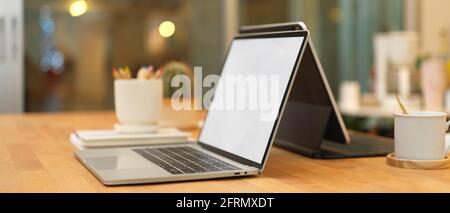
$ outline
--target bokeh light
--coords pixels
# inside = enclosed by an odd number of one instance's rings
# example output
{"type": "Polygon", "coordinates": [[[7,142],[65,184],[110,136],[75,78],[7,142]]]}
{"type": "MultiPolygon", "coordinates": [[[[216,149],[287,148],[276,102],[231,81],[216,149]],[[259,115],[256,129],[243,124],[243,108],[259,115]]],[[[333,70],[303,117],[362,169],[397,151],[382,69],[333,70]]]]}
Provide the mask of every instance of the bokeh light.
{"type": "Polygon", "coordinates": [[[173,22],[169,21],[163,21],[159,26],[159,32],[162,37],[169,37],[173,35],[175,31],[175,26],[173,22]]]}
{"type": "Polygon", "coordinates": [[[76,17],[84,14],[87,10],[88,6],[86,1],[84,0],[77,0],[73,2],[72,2],[69,8],[69,11],[72,17],[76,17]]]}

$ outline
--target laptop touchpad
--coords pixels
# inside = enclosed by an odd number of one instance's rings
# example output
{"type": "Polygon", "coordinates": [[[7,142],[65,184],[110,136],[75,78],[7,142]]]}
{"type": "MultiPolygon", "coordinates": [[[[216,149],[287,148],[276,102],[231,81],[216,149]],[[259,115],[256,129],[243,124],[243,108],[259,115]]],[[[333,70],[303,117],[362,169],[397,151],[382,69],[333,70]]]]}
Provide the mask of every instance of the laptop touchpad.
{"type": "Polygon", "coordinates": [[[86,161],[89,165],[95,169],[103,170],[114,169],[124,169],[141,168],[145,168],[151,166],[151,164],[147,162],[132,155],[123,155],[119,156],[113,156],[97,157],[87,158],[86,161]]]}

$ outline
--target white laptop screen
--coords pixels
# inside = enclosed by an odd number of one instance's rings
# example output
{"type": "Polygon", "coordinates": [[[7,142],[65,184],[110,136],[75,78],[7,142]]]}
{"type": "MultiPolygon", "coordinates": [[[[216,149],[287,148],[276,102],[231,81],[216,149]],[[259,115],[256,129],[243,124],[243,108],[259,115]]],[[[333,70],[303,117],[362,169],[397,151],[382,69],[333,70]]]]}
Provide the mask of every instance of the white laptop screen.
{"type": "Polygon", "coordinates": [[[292,74],[305,37],[296,35],[291,37],[277,37],[263,38],[247,37],[234,39],[229,50],[227,58],[224,64],[220,79],[216,87],[213,99],[200,136],[198,141],[260,164],[263,163],[265,151],[270,141],[272,132],[276,123],[276,119],[292,74]]]}

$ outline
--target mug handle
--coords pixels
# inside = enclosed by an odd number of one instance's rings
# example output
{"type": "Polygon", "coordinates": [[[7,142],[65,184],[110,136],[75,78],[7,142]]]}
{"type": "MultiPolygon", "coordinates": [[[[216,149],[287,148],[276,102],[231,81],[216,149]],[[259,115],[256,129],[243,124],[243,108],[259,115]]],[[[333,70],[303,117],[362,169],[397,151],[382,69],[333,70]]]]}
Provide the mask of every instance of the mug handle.
{"type": "MultiPolygon", "coordinates": [[[[447,133],[445,139],[445,150],[448,152],[450,152],[450,134],[447,133]]],[[[446,125],[446,132],[447,132],[450,126],[450,120],[445,123],[446,125]]]]}

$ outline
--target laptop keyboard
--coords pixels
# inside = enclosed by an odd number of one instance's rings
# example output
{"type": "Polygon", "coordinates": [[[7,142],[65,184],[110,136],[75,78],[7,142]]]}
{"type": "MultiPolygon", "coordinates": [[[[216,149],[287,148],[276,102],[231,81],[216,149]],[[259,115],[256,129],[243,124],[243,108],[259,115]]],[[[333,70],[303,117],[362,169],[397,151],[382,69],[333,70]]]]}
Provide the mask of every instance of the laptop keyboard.
{"type": "Polygon", "coordinates": [[[165,147],[163,148],[154,148],[132,149],[137,153],[143,157],[157,165],[172,174],[185,174],[196,173],[211,172],[224,171],[241,170],[241,169],[207,154],[191,147],[165,147]]]}

